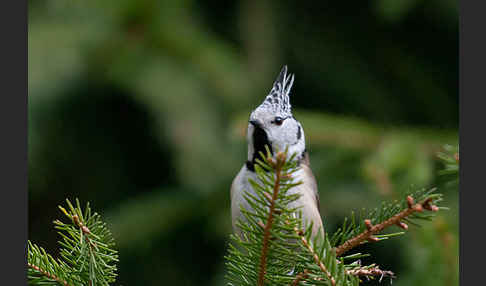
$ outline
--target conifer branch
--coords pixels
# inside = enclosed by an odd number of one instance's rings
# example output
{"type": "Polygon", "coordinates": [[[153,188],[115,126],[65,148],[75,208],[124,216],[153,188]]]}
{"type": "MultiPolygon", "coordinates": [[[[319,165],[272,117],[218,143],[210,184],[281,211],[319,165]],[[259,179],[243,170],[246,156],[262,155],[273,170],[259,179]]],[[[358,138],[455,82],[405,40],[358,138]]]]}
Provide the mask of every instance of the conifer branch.
{"type": "Polygon", "coordinates": [[[59,242],[61,246],[59,259],[55,259],[42,248],[28,241],[27,261],[28,269],[28,279],[30,284],[41,284],[70,286],[93,285],[107,286],[111,283],[115,281],[117,268],[115,264],[118,260],[117,252],[114,248],[114,241],[110,232],[100,218],[99,214],[90,212],[92,211],[87,203],[85,210],[82,210],[78,200],[76,200],[76,207],[73,206],[69,200],[66,200],[69,211],[60,206],[59,209],[70,219],[71,223],[64,223],[59,220],[54,221],[55,227],[63,239],[59,242]]]}
{"type": "Polygon", "coordinates": [[[460,163],[459,152],[459,146],[445,145],[442,151],[437,154],[439,158],[444,165],[444,169],[439,171],[439,175],[444,175],[450,177],[451,180],[447,183],[450,185],[453,185],[458,183],[459,178],[458,173],[459,175],[459,167],[460,163]]]}
{"type": "Polygon", "coordinates": [[[408,208],[402,211],[388,219],[378,224],[373,225],[369,219],[364,220],[367,229],[363,232],[354,237],[353,237],[335,248],[336,252],[336,256],[340,256],[351,249],[357,246],[366,241],[377,241],[380,240],[373,235],[377,234],[386,228],[391,226],[396,225],[406,230],[409,227],[401,221],[416,212],[423,212],[423,209],[436,212],[440,209],[435,205],[431,204],[432,200],[430,197],[419,203],[415,204],[412,196],[407,196],[407,202],[408,208]]]}
{"type": "Polygon", "coordinates": [[[47,271],[37,266],[30,263],[27,263],[28,267],[36,271],[42,275],[61,284],[65,286],[71,286],[68,282],[62,279],[61,279],[54,274],[50,273],[47,271]]]}
{"type": "MultiPolygon", "coordinates": [[[[361,277],[365,277],[368,279],[375,277],[380,277],[380,282],[383,277],[395,278],[393,271],[381,270],[378,266],[372,265],[370,266],[360,267],[348,270],[345,270],[346,274],[361,277]]],[[[309,243],[306,239],[302,231],[295,228],[293,229],[300,238],[301,238],[301,242],[312,255],[314,261],[319,267],[322,272],[325,273],[329,280],[333,286],[336,284],[336,280],[334,278],[319,258],[317,254],[309,243]]],[[[292,285],[298,285],[299,281],[308,277],[308,271],[306,270],[298,274],[292,285]]],[[[336,263],[340,263],[340,261],[336,261],[336,263]]]]}
{"type": "Polygon", "coordinates": [[[273,221],[273,217],[275,210],[275,202],[277,199],[280,187],[280,183],[281,175],[282,168],[285,162],[286,156],[284,153],[278,153],[276,162],[271,158],[267,159],[270,165],[274,168],[276,177],[272,196],[270,202],[270,207],[268,216],[266,224],[264,226],[264,230],[263,245],[261,253],[259,270],[258,283],[259,286],[263,286],[266,272],[266,262],[268,250],[268,246],[270,238],[270,231],[272,227],[273,221]]]}

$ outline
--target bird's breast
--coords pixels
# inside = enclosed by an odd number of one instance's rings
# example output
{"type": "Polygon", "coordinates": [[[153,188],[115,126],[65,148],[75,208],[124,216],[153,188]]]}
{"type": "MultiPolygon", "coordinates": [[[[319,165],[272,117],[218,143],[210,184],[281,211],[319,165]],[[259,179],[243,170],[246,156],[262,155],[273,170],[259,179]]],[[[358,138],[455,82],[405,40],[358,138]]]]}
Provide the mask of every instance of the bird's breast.
{"type": "MultiPolygon", "coordinates": [[[[289,204],[289,208],[301,207],[302,215],[304,219],[313,221],[315,226],[322,226],[322,223],[317,205],[315,185],[314,178],[309,176],[302,168],[293,173],[292,177],[294,182],[300,181],[303,183],[290,189],[288,194],[299,194],[300,196],[297,200],[289,204]]],[[[237,233],[236,221],[239,219],[245,220],[241,212],[241,208],[252,210],[251,206],[247,202],[244,195],[246,191],[255,196],[255,191],[249,181],[250,179],[260,184],[261,183],[255,172],[250,172],[244,165],[233,182],[231,190],[231,204],[233,228],[237,233]]]]}

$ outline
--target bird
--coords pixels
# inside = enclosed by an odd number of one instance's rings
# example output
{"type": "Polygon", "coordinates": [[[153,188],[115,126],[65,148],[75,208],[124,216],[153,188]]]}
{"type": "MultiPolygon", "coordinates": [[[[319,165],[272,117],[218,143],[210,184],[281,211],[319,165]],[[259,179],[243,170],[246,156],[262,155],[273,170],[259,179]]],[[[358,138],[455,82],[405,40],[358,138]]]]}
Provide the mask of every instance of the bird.
{"type": "Polygon", "coordinates": [[[324,233],[322,219],[320,213],[320,206],[317,182],[310,166],[309,154],[306,148],[304,131],[301,123],[293,116],[289,97],[294,78],[294,74],[287,74],[287,68],[285,64],[276,79],[270,91],[261,104],[250,113],[247,131],[247,142],[248,146],[247,159],[232,182],[231,187],[231,211],[233,232],[242,238],[242,232],[237,225],[237,220],[246,221],[241,209],[252,210],[244,196],[245,192],[255,193],[249,179],[259,182],[254,167],[262,151],[266,155],[266,144],[274,157],[274,150],[287,150],[289,156],[295,154],[294,160],[298,161],[299,169],[291,175],[297,181],[302,181],[300,185],[293,187],[290,191],[301,195],[296,201],[290,203],[289,207],[301,207],[303,223],[306,228],[312,221],[312,236],[314,237],[319,234],[323,237],[324,233]]]}

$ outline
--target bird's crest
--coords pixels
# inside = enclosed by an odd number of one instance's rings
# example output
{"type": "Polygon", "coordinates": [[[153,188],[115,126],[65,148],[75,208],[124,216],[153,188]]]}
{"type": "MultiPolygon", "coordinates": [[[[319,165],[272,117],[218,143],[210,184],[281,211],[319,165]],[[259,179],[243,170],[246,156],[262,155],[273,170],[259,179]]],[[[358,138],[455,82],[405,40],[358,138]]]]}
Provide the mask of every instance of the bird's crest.
{"type": "Polygon", "coordinates": [[[271,109],[275,114],[279,114],[282,116],[291,116],[291,107],[289,97],[290,90],[293,84],[294,80],[294,74],[287,74],[287,66],[285,65],[282,69],[280,73],[274,83],[272,88],[262,104],[261,103],[260,107],[271,109]]]}

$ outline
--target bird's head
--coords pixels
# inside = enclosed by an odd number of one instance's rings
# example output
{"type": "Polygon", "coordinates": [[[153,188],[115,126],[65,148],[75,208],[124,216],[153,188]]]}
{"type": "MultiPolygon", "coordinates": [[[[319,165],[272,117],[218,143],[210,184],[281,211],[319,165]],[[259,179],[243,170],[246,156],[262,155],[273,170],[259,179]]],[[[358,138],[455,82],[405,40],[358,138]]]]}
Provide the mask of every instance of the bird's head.
{"type": "Polygon", "coordinates": [[[287,74],[287,67],[284,66],[274,83],[272,88],[261,105],[256,108],[250,115],[247,133],[248,147],[248,161],[247,165],[251,170],[256,159],[259,158],[260,151],[266,154],[265,145],[268,145],[272,153],[277,150],[284,151],[288,146],[288,154],[297,153],[296,159],[301,157],[305,150],[305,140],[303,128],[299,122],[292,115],[289,95],[294,79],[294,75],[287,74]]]}

